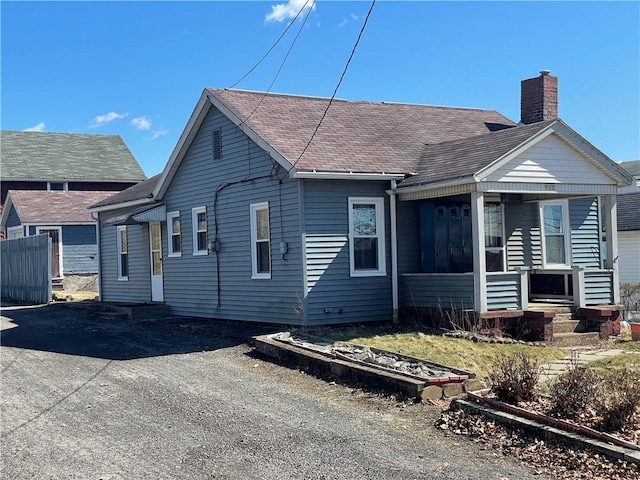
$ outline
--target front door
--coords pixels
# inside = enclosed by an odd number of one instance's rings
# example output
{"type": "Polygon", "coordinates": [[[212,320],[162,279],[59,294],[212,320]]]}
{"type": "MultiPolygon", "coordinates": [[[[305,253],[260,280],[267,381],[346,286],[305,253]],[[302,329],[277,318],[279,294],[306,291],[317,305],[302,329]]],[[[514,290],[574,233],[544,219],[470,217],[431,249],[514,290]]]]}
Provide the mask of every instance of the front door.
{"type": "Polygon", "coordinates": [[[52,245],[51,256],[52,254],[51,270],[52,278],[57,279],[62,278],[62,264],[61,257],[62,251],[60,242],[61,242],[61,227],[36,227],[36,234],[46,234],[52,239],[52,245]]]}
{"type": "Polygon", "coordinates": [[[149,225],[150,251],[151,275],[151,285],[152,301],[163,302],[163,286],[162,263],[162,253],[161,230],[160,222],[150,222],[149,225]]]}

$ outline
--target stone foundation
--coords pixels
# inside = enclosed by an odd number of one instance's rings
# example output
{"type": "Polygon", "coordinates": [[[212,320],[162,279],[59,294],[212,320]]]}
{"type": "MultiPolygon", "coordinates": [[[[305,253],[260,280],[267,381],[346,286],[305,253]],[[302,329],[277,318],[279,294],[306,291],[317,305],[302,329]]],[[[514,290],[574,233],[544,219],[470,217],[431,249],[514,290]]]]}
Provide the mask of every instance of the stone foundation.
{"type": "Polygon", "coordinates": [[[78,274],[76,275],[65,275],[63,281],[63,286],[64,290],[69,291],[81,291],[98,292],[98,274],[78,274]]]}

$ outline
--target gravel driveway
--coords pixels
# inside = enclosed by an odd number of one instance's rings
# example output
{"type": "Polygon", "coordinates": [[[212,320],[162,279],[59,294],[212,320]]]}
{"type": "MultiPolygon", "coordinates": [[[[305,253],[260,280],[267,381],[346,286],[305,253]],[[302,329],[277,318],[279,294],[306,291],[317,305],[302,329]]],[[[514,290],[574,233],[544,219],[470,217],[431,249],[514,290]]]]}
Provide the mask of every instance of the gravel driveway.
{"type": "Polygon", "coordinates": [[[369,479],[515,479],[542,478],[508,459],[500,458],[465,441],[445,437],[432,426],[437,410],[430,406],[400,403],[386,397],[316,379],[294,369],[279,366],[256,356],[246,342],[250,334],[264,333],[270,328],[190,319],[138,322],[103,321],[60,305],[41,307],[11,307],[2,309],[1,392],[2,433],[1,438],[2,478],[11,479],[369,479]]]}

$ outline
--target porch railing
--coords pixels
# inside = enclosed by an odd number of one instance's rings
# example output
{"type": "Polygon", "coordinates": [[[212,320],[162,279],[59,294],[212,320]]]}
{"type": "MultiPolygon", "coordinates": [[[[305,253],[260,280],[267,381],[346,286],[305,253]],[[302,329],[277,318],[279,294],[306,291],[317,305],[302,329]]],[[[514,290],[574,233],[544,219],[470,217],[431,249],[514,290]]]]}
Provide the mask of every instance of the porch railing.
{"type": "Polygon", "coordinates": [[[579,307],[595,305],[608,305],[614,303],[613,284],[613,271],[605,269],[597,270],[586,270],[582,267],[574,267],[572,272],[574,297],[574,304],[579,307]]]}
{"type": "Polygon", "coordinates": [[[487,310],[525,310],[528,305],[528,281],[527,270],[521,271],[497,272],[487,273],[487,287],[486,291],[487,299],[487,310]]]}
{"type": "Polygon", "coordinates": [[[474,309],[474,277],[473,273],[414,273],[402,275],[402,306],[406,307],[425,308],[462,309],[474,309]]]}

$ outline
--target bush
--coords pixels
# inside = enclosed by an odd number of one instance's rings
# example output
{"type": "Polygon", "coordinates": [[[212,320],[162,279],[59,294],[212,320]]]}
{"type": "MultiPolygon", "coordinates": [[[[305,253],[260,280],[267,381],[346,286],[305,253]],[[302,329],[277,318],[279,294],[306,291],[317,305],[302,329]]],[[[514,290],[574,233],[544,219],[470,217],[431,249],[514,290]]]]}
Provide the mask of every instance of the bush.
{"type": "Polygon", "coordinates": [[[597,393],[597,378],[593,371],[584,366],[578,365],[578,355],[576,351],[572,352],[571,361],[568,370],[557,378],[550,387],[550,391],[552,404],[550,413],[554,416],[572,420],[576,420],[582,412],[595,402],[595,398],[597,393]]]}
{"type": "Polygon", "coordinates": [[[600,428],[605,431],[616,431],[620,430],[627,425],[631,424],[640,406],[640,381],[636,373],[627,369],[623,369],[602,374],[599,382],[601,390],[599,393],[600,403],[598,407],[601,413],[602,417],[600,428]]]}
{"type": "Polygon", "coordinates": [[[493,370],[489,374],[488,380],[491,390],[496,396],[501,401],[514,404],[524,401],[529,401],[534,400],[536,395],[535,388],[538,383],[541,373],[541,369],[537,363],[521,352],[517,352],[511,355],[507,355],[503,354],[498,357],[493,370]]]}

